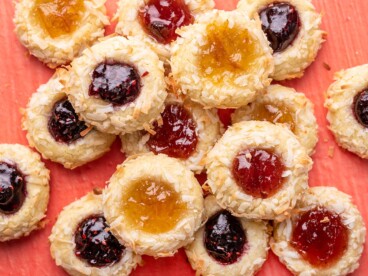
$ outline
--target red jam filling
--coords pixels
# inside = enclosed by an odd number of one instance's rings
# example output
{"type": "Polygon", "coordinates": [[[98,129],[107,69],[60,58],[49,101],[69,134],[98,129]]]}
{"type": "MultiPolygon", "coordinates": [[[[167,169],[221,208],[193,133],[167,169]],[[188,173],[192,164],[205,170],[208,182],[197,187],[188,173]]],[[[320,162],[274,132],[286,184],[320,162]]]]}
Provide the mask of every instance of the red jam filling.
{"type": "Polygon", "coordinates": [[[175,40],[178,36],[175,32],[177,28],[191,24],[194,20],[193,16],[192,16],[188,7],[183,0],[149,0],[139,11],[139,19],[144,30],[158,42],[163,44],[167,44],[175,40]]]}
{"type": "Polygon", "coordinates": [[[280,52],[284,51],[287,47],[293,43],[299,32],[301,24],[301,21],[298,12],[295,7],[288,3],[282,2],[275,2],[262,9],[259,13],[262,24],[262,28],[266,35],[269,41],[274,52],[280,52]]]}
{"type": "Polygon", "coordinates": [[[228,211],[224,210],[211,217],[205,225],[204,238],[204,244],[208,254],[218,262],[225,265],[236,263],[246,250],[247,238],[244,230],[239,220],[231,215],[228,211]]]}
{"type": "Polygon", "coordinates": [[[367,89],[355,96],[353,106],[353,114],[354,112],[355,117],[360,124],[365,127],[368,128],[368,89],[367,89]]]}
{"type": "Polygon", "coordinates": [[[339,215],[322,207],[318,207],[302,214],[296,223],[292,235],[291,244],[299,253],[302,257],[312,265],[316,267],[324,268],[332,265],[340,259],[344,253],[348,245],[348,230],[344,224],[343,224],[339,215]]]}
{"type": "Polygon", "coordinates": [[[50,116],[48,124],[48,128],[50,133],[54,138],[57,142],[70,143],[82,137],[81,132],[88,128],[87,127],[84,122],[79,120],[78,116],[75,111],[68,99],[64,99],[55,103],[50,116]]]}
{"type": "Polygon", "coordinates": [[[108,229],[109,228],[104,217],[96,215],[88,218],[81,222],[75,233],[75,255],[80,258],[88,262],[89,265],[97,267],[104,267],[118,262],[121,258],[125,247],[121,245],[108,229]]]}
{"type": "Polygon", "coordinates": [[[157,122],[154,123],[154,127],[155,135],[151,135],[149,140],[147,143],[151,151],[157,154],[162,153],[171,157],[185,159],[189,157],[195,150],[198,142],[198,138],[196,132],[196,124],[192,116],[189,111],[179,104],[170,104],[165,107],[165,111],[161,114],[162,118],[162,124],[157,122]]]}
{"type": "Polygon", "coordinates": [[[15,165],[12,165],[5,162],[0,162],[0,213],[13,214],[17,212],[21,207],[24,201],[25,197],[25,178],[15,165]]]}
{"type": "Polygon", "coordinates": [[[98,65],[94,70],[92,74],[92,82],[89,89],[89,96],[99,96],[103,100],[117,106],[120,106],[134,101],[139,95],[141,88],[141,82],[140,77],[136,69],[132,66],[127,64],[115,62],[111,63],[105,62],[98,65]]]}
{"type": "Polygon", "coordinates": [[[269,150],[250,148],[242,151],[238,153],[233,162],[232,172],[236,182],[243,190],[247,194],[257,198],[268,198],[275,194],[281,187],[283,183],[282,174],[284,170],[284,166],[278,155],[269,150]]]}

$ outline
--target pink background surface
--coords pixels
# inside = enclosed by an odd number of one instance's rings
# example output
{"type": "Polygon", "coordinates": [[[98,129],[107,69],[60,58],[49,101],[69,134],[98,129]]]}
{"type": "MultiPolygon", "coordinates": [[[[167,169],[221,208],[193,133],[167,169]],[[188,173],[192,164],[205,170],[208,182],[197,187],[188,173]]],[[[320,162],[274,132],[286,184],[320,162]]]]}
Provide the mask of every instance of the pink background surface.
{"type": "MultiPolygon", "coordinates": [[[[364,217],[367,225],[368,208],[368,160],[363,160],[352,154],[339,148],[327,128],[326,111],[323,105],[325,92],[332,80],[333,72],[368,62],[368,16],[368,1],[358,0],[343,1],[339,0],[314,0],[315,7],[324,15],[322,28],[328,32],[327,40],[319,54],[316,61],[307,71],[302,79],[283,83],[293,87],[307,95],[314,103],[319,126],[319,141],[314,159],[315,164],[310,176],[310,186],[324,185],[334,186],[346,193],[350,194],[364,217]],[[334,149],[333,157],[328,156],[329,149],[334,149]],[[330,71],[323,66],[325,62],[331,67],[330,71]]],[[[45,229],[34,232],[28,237],[18,240],[0,244],[0,275],[67,275],[61,268],[56,266],[49,253],[48,237],[58,214],[64,206],[79,198],[95,187],[103,187],[114,171],[116,166],[125,159],[120,150],[120,142],[115,142],[110,152],[103,158],[72,171],[66,170],[60,165],[46,161],[46,165],[51,171],[51,194],[47,217],[48,223],[45,229]]],[[[1,62],[0,77],[0,143],[19,143],[27,146],[26,134],[21,129],[21,117],[18,109],[26,106],[30,96],[40,84],[46,83],[53,72],[33,57],[31,57],[18,41],[13,32],[14,26],[12,22],[14,7],[12,1],[4,0],[0,2],[0,58],[1,62]]],[[[184,252],[181,251],[172,258],[163,258],[155,260],[149,257],[144,257],[145,265],[135,270],[132,275],[195,275],[186,259],[184,252]]],[[[259,275],[291,275],[271,252],[259,275]]],[[[353,275],[368,275],[368,248],[367,244],[359,268],[353,275]]],[[[217,7],[230,10],[236,7],[237,0],[217,0],[217,7]]],[[[116,10],[116,0],[108,0],[107,5],[110,17],[116,10]]],[[[107,33],[111,33],[114,25],[107,28],[107,33]]]]}

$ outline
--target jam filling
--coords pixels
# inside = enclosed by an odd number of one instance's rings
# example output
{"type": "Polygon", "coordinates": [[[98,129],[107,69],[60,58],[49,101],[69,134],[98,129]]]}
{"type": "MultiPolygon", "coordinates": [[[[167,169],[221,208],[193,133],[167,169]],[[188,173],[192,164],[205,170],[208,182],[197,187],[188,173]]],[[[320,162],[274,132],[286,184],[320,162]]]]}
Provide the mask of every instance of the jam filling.
{"type": "Polygon", "coordinates": [[[249,119],[252,120],[263,121],[267,121],[275,124],[278,123],[286,124],[289,128],[290,130],[294,131],[295,129],[295,124],[294,119],[291,113],[287,107],[273,103],[267,104],[256,103],[252,104],[252,110],[250,114],[249,115],[249,119]]]}
{"type": "Polygon", "coordinates": [[[354,112],[355,117],[360,124],[365,127],[368,128],[368,89],[367,89],[355,96],[353,106],[353,114],[354,112]]]}
{"type": "Polygon", "coordinates": [[[122,202],[122,210],[127,220],[128,224],[142,231],[154,234],[164,233],[173,229],[180,220],[187,209],[187,207],[185,203],[181,201],[180,195],[174,190],[170,184],[159,180],[144,179],[133,183],[125,195],[122,202]]]}
{"type": "Polygon", "coordinates": [[[162,124],[154,123],[154,127],[155,135],[151,135],[149,140],[147,143],[151,151],[157,154],[162,153],[166,154],[171,157],[185,159],[189,157],[195,150],[198,142],[198,138],[196,132],[196,124],[193,117],[189,111],[179,104],[170,104],[165,107],[165,111],[161,114],[162,118],[162,124]]]}
{"type": "Polygon", "coordinates": [[[341,220],[341,217],[337,214],[328,210],[323,207],[317,207],[302,214],[297,221],[292,234],[291,245],[293,247],[298,251],[301,256],[313,266],[323,268],[331,266],[339,260],[343,255],[348,246],[348,230],[341,220]]]}
{"type": "Polygon", "coordinates": [[[133,102],[139,95],[141,88],[141,79],[136,69],[132,66],[128,64],[115,62],[111,63],[105,62],[98,65],[94,70],[92,74],[92,82],[89,89],[89,96],[99,96],[103,100],[112,104],[118,106],[133,102]]]}
{"type": "Polygon", "coordinates": [[[55,103],[48,123],[48,128],[50,133],[57,142],[69,143],[73,142],[82,137],[81,132],[88,128],[87,127],[84,122],[79,120],[78,116],[70,102],[67,99],[63,99],[55,103]]]}
{"type": "Polygon", "coordinates": [[[295,7],[288,3],[280,2],[275,2],[266,7],[259,12],[260,17],[262,24],[262,28],[266,35],[269,41],[274,52],[280,52],[284,51],[287,47],[291,45],[297,36],[300,30],[301,22],[298,12],[295,7]]]}
{"type": "Polygon", "coordinates": [[[24,201],[26,193],[25,192],[25,178],[15,165],[12,165],[5,162],[0,162],[0,213],[10,214],[14,214],[20,209],[24,201]]]}
{"type": "Polygon", "coordinates": [[[222,24],[212,23],[207,26],[207,41],[205,45],[201,47],[202,54],[199,59],[199,64],[202,74],[211,79],[218,82],[223,81],[223,77],[228,78],[230,73],[231,80],[235,79],[238,75],[246,73],[256,69],[258,64],[259,48],[256,43],[247,30],[237,28],[236,26],[230,28],[228,22],[222,24]]]}
{"type": "Polygon", "coordinates": [[[239,152],[233,161],[232,173],[238,186],[240,186],[245,193],[256,198],[268,198],[275,194],[281,187],[283,183],[282,174],[284,170],[284,166],[279,156],[270,150],[251,148],[239,152]]]}
{"type": "Polygon", "coordinates": [[[244,230],[239,220],[231,215],[229,212],[224,210],[216,214],[209,219],[205,225],[204,238],[204,244],[208,254],[218,262],[225,265],[232,264],[238,261],[238,260],[247,249],[247,238],[244,230]]]}
{"type": "Polygon", "coordinates": [[[111,233],[104,217],[97,215],[88,218],[81,222],[75,233],[75,255],[80,258],[88,262],[89,265],[97,267],[102,267],[110,265],[119,261],[120,260],[125,249],[111,233]]]}
{"type": "Polygon", "coordinates": [[[52,38],[56,38],[60,36],[73,33],[78,27],[80,23],[81,15],[85,11],[84,0],[35,0],[33,11],[36,20],[41,26],[52,38]]]}
{"type": "Polygon", "coordinates": [[[193,16],[192,16],[188,7],[183,0],[149,0],[139,11],[138,17],[142,26],[146,32],[158,42],[163,44],[167,44],[175,40],[178,36],[175,32],[177,28],[191,24],[194,20],[193,16]]]}

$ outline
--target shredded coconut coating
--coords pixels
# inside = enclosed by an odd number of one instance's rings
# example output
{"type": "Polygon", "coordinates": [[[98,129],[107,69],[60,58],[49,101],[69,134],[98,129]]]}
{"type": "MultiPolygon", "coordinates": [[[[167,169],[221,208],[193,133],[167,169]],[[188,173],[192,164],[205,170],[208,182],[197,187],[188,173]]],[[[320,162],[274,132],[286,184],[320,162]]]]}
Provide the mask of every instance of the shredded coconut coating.
{"type": "Polygon", "coordinates": [[[130,248],[125,248],[122,254],[120,261],[104,267],[95,267],[91,266],[85,261],[79,258],[75,254],[75,232],[82,221],[90,216],[99,215],[103,215],[102,208],[102,195],[95,195],[92,192],[65,207],[60,213],[49,238],[51,255],[57,265],[62,267],[69,275],[78,276],[88,275],[91,276],[129,275],[134,268],[141,262],[141,257],[133,253],[130,248]]]}
{"type": "MultiPolygon", "coordinates": [[[[190,157],[186,159],[178,159],[189,169],[196,173],[200,173],[204,168],[204,161],[208,152],[210,151],[216,142],[221,136],[223,132],[223,128],[217,114],[217,111],[213,109],[209,110],[205,109],[199,105],[189,100],[185,100],[184,102],[172,94],[169,94],[169,96],[164,103],[169,104],[177,103],[181,104],[191,113],[196,124],[196,132],[198,140],[197,147],[190,157]]],[[[151,134],[139,131],[129,134],[122,135],[120,136],[122,143],[122,152],[128,156],[150,152],[147,142],[149,141],[151,134]]]]}
{"type": "Polygon", "coordinates": [[[279,257],[280,261],[286,265],[288,269],[296,275],[307,276],[311,276],[316,275],[320,276],[339,275],[346,275],[351,273],[359,267],[359,260],[363,251],[365,239],[366,230],[363,219],[359,211],[351,201],[351,196],[341,192],[333,187],[321,187],[312,187],[306,192],[301,200],[297,203],[295,211],[291,217],[280,223],[276,223],[274,227],[274,234],[270,244],[273,252],[279,257]],[[298,217],[298,214],[318,207],[322,206],[327,209],[340,215],[343,223],[348,228],[348,247],[341,259],[331,266],[326,268],[316,268],[303,259],[299,254],[289,243],[291,239],[293,227],[298,217]]]}
{"type": "MultiPolygon", "coordinates": [[[[150,46],[159,56],[163,60],[167,62],[170,57],[171,51],[171,44],[163,44],[158,42],[146,32],[142,26],[138,17],[138,13],[141,8],[149,1],[146,0],[120,0],[118,3],[118,8],[117,12],[114,17],[119,20],[116,26],[115,31],[116,33],[127,36],[133,36],[138,38],[147,42],[150,46]]],[[[214,8],[215,4],[213,0],[184,0],[184,2],[188,7],[190,11],[192,16],[196,17],[200,14],[214,8]]]]}
{"type": "MultiPolygon", "coordinates": [[[[280,85],[270,85],[264,95],[260,95],[255,101],[246,106],[239,108],[232,115],[232,123],[236,123],[242,121],[247,121],[251,120],[251,115],[254,109],[254,104],[261,104],[265,105],[270,104],[270,105],[275,104],[286,107],[292,115],[294,122],[294,133],[300,142],[306,149],[309,155],[313,155],[318,138],[318,127],[314,113],[314,104],[302,93],[297,92],[292,88],[285,87],[280,85]]],[[[288,127],[290,126],[287,124],[280,124],[288,127]]]]}
{"type": "Polygon", "coordinates": [[[243,13],[236,11],[226,11],[214,10],[199,16],[193,25],[186,26],[177,31],[180,36],[172,45],[172,53],[171,64],[173,76],[175,80],[182,88],[182,92],[191,98],[192,100],[201,104],[207,108],[237,108],[247,104],[255,99],[257,95],[263,91],[271,82],[269,76],[274,70],[273,60],[270,47],[266,38],[259,25],[253,20],[248,19],[243,13]],[[224,24],[228,23],[229,28],[236,28],[247,31],[257,45],[261,55],[257,59],[257,66],[250,68],[251,72],[241,74],[237,77],[231,73],[227,72],[230,78],[225,78],[219,83],[214,82],[211,78],[205,77],[201,77],[203,74],[198,63],[198,59],[202,54],[201,47],[205,45],[207,41],[207,33],[206,29],[208,25],[213,23],[224,24]],[[233,77],[236,77],[235,81],[229,80],[233,77]]]}
{"type": "Polygon", "coordinates": [[[55,68],[59,66],[68,64],[86,48],[90,46],[99,38],[104,36],[104,27],[110,23],[106,14],[106,9],[104,5],[107,0],[84,0],[85,11],[81,17],[79,25],[73,33],[54,38],[50,37],[46,31],[41,27],[32,14],[33,7],[35,2],[27,0],[20,0],[16,5],[14,21],[16,34],[21,43],[28,49],[30,53],[51,68],[55,68]]]}
{"type": "Polygon", "coordinates": [[[27,138],[30,146],[35,148],[42,154],[43,158],[62,164],[65,168],[72,169],[85,164],[98,158],[110,150],[110,146],[114,141],[116,136],[109,134],[102,133],[93,129],[84,136],[69,144],[56,141],[49,131],[48,123],[54,104],[59,101],[67,97],[65,93],[66,89],[65,85],[69,79],[69,72],[65,69],[59,69],[49,81],[45,84],[40,86],[36,93],[33,94],[27,107],[23,112],[23,129],[27,131],[27,138]]]}
{"type": "Polygon", "coordinates": [[[308,173],[312,166],[313,162],[299,142],[296,137],[291,131],[284,127],[267,122],[255,121],[246,121],[235,124],[226,131],[224,135],[217,143],[208,155],[206,165],[208,178],[207,182],[221,207],[230,211],[236,216],[243,217],[250,219],[270,219],[281,220],[285,218],[294,207],[297,201],[308,187],[308,173]],[[282,175],[284,179],[283,184],[279,191],[271,197],[265,199],[259,198],[255,198],[245,193],[237,184],[232,173],[233,160],[240,151],[249,148],[257,148],[273,150],[282,160],[285,170],[282,175]]]}
{"type": "MultiPolygon", "coordinates": [[[[252,276],[260,269],[267,258],[269,247],[268,243],[269,241],[270,233],[267,222],[263,221],[254,221],[243,218],[238,218],[245,232],[247,240],[246,248],[242,256],[234,264],[222,265],[209,255],[204,245],[204,226],[196,232],[194,241],[186,247],[185,251],[189,261],[193,269],[196,270],[196,275],[210,276],[235,275],[252,276]]],[[[208,196],[205,200],[205,208],[206,216],[209,218],[223,209],[217,204],[214,196],[208,196]]]]}
{"type": "MultiPolygon", "coordinates": [[[[282,80],[302,77],[306,68],[314,61],[323,42],[326,32],[320,29],[322,18],[321,14],[317,13],[314,6],[310,0],[287,0],[281,2],[287,2],[294,6],[298,12],[301,22],[300,30],[298,35],[290,46],[282,52],[274,53],[275,70],[271,77],[276,80],[282,80]]],[[[276,2],[273,0],[240,0],[237,9],[242,12],[246,13],[249,17],[255,19],[261,26],[261,24],[258,12],[270,4],[276,2]]]]}
{"type": "Polygon", "coordinates": [[[118,36],[114,36],[106,38],[99,43],[90,48],[85,50],[81,56],[72,62],[72,71],[70,85],[67,92],[70,100],[76,111],[84,121],[96,127],[99,131],[113,134],[128,133],[143,129],[145,125],[149,124],[158,118],[164,107],[164,101],[167,95],[166,86],[164,79],[164,69],[163,64],[158,57],[145,43],[133,38],[126,38],[118,36]],[[141,77],[142,88],[139,95],[133,102],[120,106],[115,107],[110,103],[106,102],[98,97],[89,96],[89,89],[92,79],[92,74],[96,66],[103,62],[112,60],[118,62],[134,65],[141,77]]]}
{"type": "Polygon", "coordinates": [[[42,218],[43,220],[45,218],[49,199],[49,185],[50,173],[41,160],[40,156],[25,146],[17,144],[0,144],[0,162],[5,162],[16,166],[25,177],[25,187],[26,195],[22,206],[16,213],[7,215],[0,211],[0,242],[17,239],[23,236],[28,236],[33,230],[43,228],[42,218]]]}
{"type": "Polygon", "coordinates": [[[368,128],[365,127],[358,122],[353,112],[353,105],[355,96],[361,92],[368,88],[368,64],[359,66],[335,73],[335,81],[328,89],[326,96],[325,106],[328,110],[327,119],[330,123],[329,128],[333,133],[338,144],[342,147],[356,154],[362,158],[368,159],[368,128]]]}
{"type": "Polygon", "coordinates": [[[165,257],[174,255],[178,249],[190,243],[194,238],[194,234],[201,225],[204,206],[201,187],[191,171],[187,169],[184,165],[175,159],[162,155],[145,154],[128,158],[125,162],[117,167],[117,170],[109,180],[109,184],[103,194],[103,205],[105,217],[111,228],[111,230],[122,244],[133,249],[138,254],[144,254],[156,257],[165,257]],[[179,193],[182,201],[187,204],[187,209],[182,216],[174,228],[165,233],[153,234],[137,229],[136,225],[129,225],[121,208],[122,199],[130,185],[142,179],[156,179],[161,180],[171,185],[174,190],[179,193]]]}

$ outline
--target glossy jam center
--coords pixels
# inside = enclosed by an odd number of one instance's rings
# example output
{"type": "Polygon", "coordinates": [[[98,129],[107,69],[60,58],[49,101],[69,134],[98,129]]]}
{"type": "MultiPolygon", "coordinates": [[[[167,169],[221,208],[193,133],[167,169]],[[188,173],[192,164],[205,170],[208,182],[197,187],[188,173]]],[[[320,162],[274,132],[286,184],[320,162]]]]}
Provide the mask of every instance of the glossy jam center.
{"type": "Polygon", "coordinates": [[[214,80],[215,81],[222,81],[222,79],[230,74],[234,78],[236,78],[238,74],[243,74],[255,69],[259,55],[259,50],[257,44],[247,30],[237,28],[237,27],[230,28],[228,23],[220,24],[213,23],[207,26],[207,42],[201,49],[202,54],[199,59],[199,64],[202,72],[205,76],[214,80]]]}
{"type": "Polygon", "coordinates": [[[163,44],[167,44],[175,40],[178,36],[175,32],[177,28],[191,24],[194,20],[187,5],[185,4],[183,0],[149,0],[148,3],[139,10],[139,18],[142,26],[147,33],[154,38],[158,42],[163,44]]]}
{"type": "Polygon", "coordinates": [[[220,263],[225,265],[235,263],[239,259],[246,249],[247,240],[245,232],[241,224],[238,219],[234,217],[227,211],[221,211],[210,218],[205,225],[204,238],[204,244],[207,251],[210,256],[220,263]]]}
{"type": "Polygon", "coordinates": [[[52,135],[57,142],[70,143],[80,138],[81,138],[81,132],[88,128],[87,127],[84,122],[79,120],[77,115],[73,107],[67,99],[63,99],[57,102],[56,102],[52,110],[51,115],[49,119],[48,126],[50,134],[52,135]]]}
{"type": "Polygon", "coordinates": [[[127,64],[114,62],[115,63],[109,63],[105,62],[98,65],[93,72],[92,77],[92,82],[89,89],[89,95],[94,96],[99,96],[101,99],[114,105],[123,105],[134,101],[139,95],[141,88],[141,82],[140,77],[136,69],[132,66],[127,64]]]}
{"type": "Polygon", "coordinates": [[[259,13],[262,24],[262,28],[266,35],[269,41],[274,52],[280,52],[284,51],[287,47],[293,43],[298,34],[300,29],[301,23],[298,12],[295,7],[288,3],[280,2],[275,2],[260,11],[259,13]]]}
{"type": "Polygon", "coordinates": [[[165,110],[162,114],[162,124],[155,123],[154,126],[155,135],[151,135],[149,140],[147,143],[151,151],[157,154],[162,153],[166,154],[171,157],[186,159],[195,151],[197,145],[198,139],[196,132],[196,124],[191,113],[179,104],[170,104],[165,106],[165,110]]]}
{"type": "Polygon", "coordinates": [[[85,9],[84,2],[83,0],[35,0],[34,12],[33,12],[36,19],[40,24],[45,31],[53,38],[59,37],[59,36],[72,33],[76,30],[79,25],[81,17],[85,9]]]}
{"type": "Polygon", "coordinates": [[[166,182],[147,179],[145,179],[132,184],[130,188],[123,197],[122,210],[127,219],[127,223],[133,227],[148,233],[157,234],[167,232],[174,228],[182,217],[187,208],[185,203],[181,201],[180,195],[166,182]]]}
{"type": "Polygon", "coordinates": [[[274,123],[278,123],[285,124],[288,126],[290,130],[294,131],[295,129],[295,124],[294,119],[291,113],[288,108],[282,105],[274,104],[255,103],[251,105],[252,109],[249,115],[249,120],[268,121],[274,123]]]}
{"type": "Polygon", "coordinates": [[[322,207],[318,207],[302,214],[296,223],[292,235],[291,244],[299,253],[302,257],[312,265],[316,267],[327,267],[337,262],[342,256],[348,246],[348,230],[344,224],[343,224],[339,215],[322,207]]]}
{"type": "Polygon", "coordinates": [[[268,198],[275,194],[281,187],[283,183],[282,174],[284,170],[284,166],[278,155],[276,155],[272,150],[258,149],[252,148],[240,151],[233,161],[233,165],[232,172],[236,182],[243,190],[247,194],[257,198],[268,198]]]}
{"type": "Polygon", "coordinates": [[[368,128],[368,88],[357,95],[356,95],[354,99],[353,110],[355,117],[360,124],[367,128],[368,128]]]}
{"type": "Polygon", "coordinates": [[[22,174],[15,165],[12,165],[5,162],[0,162],[0,213],[11,214],[16,213],[21,207],[24,201],[25,197],[25,180],[22,174]]]}
{"type": "Polygon", "coordinates": [[[75,233],[75,255],[80,258],[88,262],[92,266],[100,267],[107,266],[119,261],[125,248],[117,240],[108,229],[105,218],[102,216],[91,216],[83,221],[78,227],[75,233]]]}

